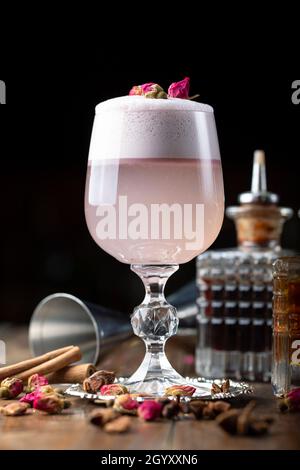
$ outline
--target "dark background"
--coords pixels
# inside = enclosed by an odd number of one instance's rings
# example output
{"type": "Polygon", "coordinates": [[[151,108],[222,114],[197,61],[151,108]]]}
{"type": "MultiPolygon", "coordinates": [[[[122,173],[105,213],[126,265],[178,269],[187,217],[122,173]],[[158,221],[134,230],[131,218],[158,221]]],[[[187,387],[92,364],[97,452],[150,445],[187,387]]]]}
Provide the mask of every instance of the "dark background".
{"type": "MultiPolygon", "coordinates": [[[[127,94],[132,85],[152,81],[160,83],[166,89],[171,82],[191,76],[191,94],[200,93],[200,100],[214,107],[219,137],[224,173],[226,205],[236,204],[238,193],[250,189],[253,150],[260,148],[266,150],[268,183],[269,189],[280,194],[282,205],[299,210],[300,107],[292,104],[291,98],[292,92],[291,85],[298,75],[284,78],[265,69],[242,72],[237,65],[235,69],[223,67],[213,73],[205,74],[197,58],[189,60],[151,60],[138,58],[133,64],[125,63],[123,55],[104,58],[100,53],[91,63],[78,63],[71,68],[67,59],[56,64],[55,59],[51,63],[39,62],[38,58],[27,67],[24,61],[14,74],[8,69],[0,69],[0,79],[5,80],[7,87],[7,105],[0,107],[1,205],[1,258],[0,319],[21,322],[29,319],[36,304],[45,296],[54,292],[69,292],[81,298],[128,312],[142,299],[143,291],[140,281],[127,265],[123,265],[97,247],[89,234],[85,224],[83,204],[86,166],[95,105],[104,99],[127,94]]],[[[285,226],[282,245],[300,251],[300,220],[296,216],[285,226]]],[[[168,284],[167,292],[171,292],[195,276],[195,263],[191,262],[181,267],[168,284]]],[[[234,246],[236,242],[233,223],[225,219],[222,230],[213,248],[234,246]]]]}

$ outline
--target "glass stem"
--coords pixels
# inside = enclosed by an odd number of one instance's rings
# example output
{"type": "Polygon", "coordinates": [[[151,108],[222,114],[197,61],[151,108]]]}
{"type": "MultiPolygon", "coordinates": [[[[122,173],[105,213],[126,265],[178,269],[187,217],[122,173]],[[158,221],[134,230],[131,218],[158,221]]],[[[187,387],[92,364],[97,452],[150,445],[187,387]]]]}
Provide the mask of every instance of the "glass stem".
{"type": "Polygon", "coordinates": [[[128,379],[127,384],[135,386],[136,391],[149,390],[148,382],[151,384],[153,394],[162,392],[166,385],[175,384],[182,378],[172,367],[166,357],[164,349],[166,340],[177,332],[178,320],[175,307],[171,306],[166,300],[164,294],[164,287],[169,277],[178,269],[178,265],[132,265],[131,268],[142,280],[144,284],[146,293],[143,302],[134,309],[131,319],[132,326],[135,334],[145,342],[146,352],[143,362],[135,373],[128,379]]]}

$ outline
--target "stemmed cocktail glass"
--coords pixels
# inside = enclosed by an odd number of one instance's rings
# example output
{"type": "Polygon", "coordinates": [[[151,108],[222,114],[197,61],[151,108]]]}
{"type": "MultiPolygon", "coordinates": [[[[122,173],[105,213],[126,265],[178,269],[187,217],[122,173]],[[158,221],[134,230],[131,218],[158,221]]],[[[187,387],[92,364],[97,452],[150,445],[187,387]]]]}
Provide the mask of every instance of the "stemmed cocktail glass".
{"type": "Polygon", "coordinates": [[[138,392],[153,396],[164,395],[166,388],[175,385],[188,385],[187,381],[173,369],[166,356],[164,350],[166,340],[176,333],[178,324],[176,309],[167,302],[164,296],[164,287],[169,277],[178,270],[178,265],[190,261],[209,247],[218,235],[222,224],[224,211],[224,195],[221,163],[213,110],[210,106],[183,99],[148,99],[143,96],[127,96],[106,101],[97,105],[91,141],[86,185],[85,208],[87,224],[92,237],[101,248],[122,262],[130,264],[132,269],[143,281],[146,293],[143,302],[135,308],[131,318],[134,333],[145,342],[146,354],[140,366],[125,383],[131,392],[138,392]]]}

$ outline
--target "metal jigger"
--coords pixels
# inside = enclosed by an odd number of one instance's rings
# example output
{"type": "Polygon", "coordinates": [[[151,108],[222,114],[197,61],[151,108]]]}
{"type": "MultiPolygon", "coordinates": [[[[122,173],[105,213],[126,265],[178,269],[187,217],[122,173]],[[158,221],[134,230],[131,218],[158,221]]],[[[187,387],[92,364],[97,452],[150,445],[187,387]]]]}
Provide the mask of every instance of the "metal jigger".
{"type": "Polygon", "coordinates": [[[41,355],[49,351],[70,345],[75,345],[80,347],[82,354],[82,358],[80,362],[97,364],[100,353],[103,349],[118,343],[119,341],[128,337],[133,334],[129,316],[106,308],[82,301],[74,296],[66,293],[55,293],[43,299],[36,307],[30,322],[29,331],[29,342],[33,355],[41,355]]]}

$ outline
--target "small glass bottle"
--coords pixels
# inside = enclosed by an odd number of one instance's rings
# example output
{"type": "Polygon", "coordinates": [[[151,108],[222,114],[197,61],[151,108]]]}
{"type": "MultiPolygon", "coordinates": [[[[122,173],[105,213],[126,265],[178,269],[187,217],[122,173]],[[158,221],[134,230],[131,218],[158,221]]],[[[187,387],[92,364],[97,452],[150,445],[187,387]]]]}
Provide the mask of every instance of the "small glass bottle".
{"type": "Polygon", "coordinates": [[[284,253],[279,245],[284,222],[294,215],[292,209],[278,207],[279,196],[267,191],[265,159],[264,151],[255,151],[254,158],[251,191],[243,193],[239,197],[239,206],[227,208],[226,215],[235,221],[237,233],[238,247],[233,249],[219,250],[211,250],[199,256],[197,260],[197,284],[199,293],[198,302],[199,310],[198,319],[198,338],[196,352],[196,370],[199,375],[209,378],[224,377],[252,380],[269,381],[271,376],[272,310],[272,262],[284,253]]]}
{"type": "Polygon", "coordinates": [[[280,258],[274,262],[273,267],[274,290],[273,307],[273,352],[272,375],[272,384],[275,395],[280,397],[287,393],[294,387],[300,387],[300,256],[296,257],[292,257],[280,258]]]}

